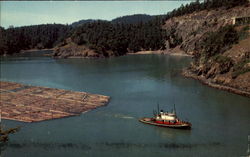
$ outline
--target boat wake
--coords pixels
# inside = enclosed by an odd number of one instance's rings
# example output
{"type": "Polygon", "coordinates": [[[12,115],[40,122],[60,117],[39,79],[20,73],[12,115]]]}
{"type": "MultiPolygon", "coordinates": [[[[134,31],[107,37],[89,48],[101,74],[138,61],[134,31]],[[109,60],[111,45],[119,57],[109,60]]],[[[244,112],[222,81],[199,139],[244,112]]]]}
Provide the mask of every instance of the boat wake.
{"type": "Polygon", "coordinates": [[[114,117],[112,118],[126,119],[134,119],[136,118],[128,115],[122,114],[117,113],[119,114],[105,114],[105,116],[114,117]]]}
{"type": "Polygon", "coordinates": [[[128,115],[120,114],[114,114],[115,119],[116,118],[127,119],[136,119],[133,117],[128,115]]]}

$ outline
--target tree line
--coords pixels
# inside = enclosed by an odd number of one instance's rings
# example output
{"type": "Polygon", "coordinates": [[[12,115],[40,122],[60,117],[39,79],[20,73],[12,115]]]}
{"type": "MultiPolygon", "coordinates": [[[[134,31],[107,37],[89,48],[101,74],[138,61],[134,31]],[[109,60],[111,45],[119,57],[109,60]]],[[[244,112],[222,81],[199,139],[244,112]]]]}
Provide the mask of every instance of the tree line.
{"type": "Polygon", "coordinates": [[[189,14],[198,11],[206,10],[210,10],[223,7],[223,8],[228,9],[232,8],[232,7],[244,5],[248,4],[250,2],[247,0],[205,0],[201,4],[199,0],[194,1],[196,2],[191,2],[191,3],[184,5],[180,5],[182,6],[166,14],[165,19],[166,20],[173,17],[180,16],[187,14],[189,14]]]}

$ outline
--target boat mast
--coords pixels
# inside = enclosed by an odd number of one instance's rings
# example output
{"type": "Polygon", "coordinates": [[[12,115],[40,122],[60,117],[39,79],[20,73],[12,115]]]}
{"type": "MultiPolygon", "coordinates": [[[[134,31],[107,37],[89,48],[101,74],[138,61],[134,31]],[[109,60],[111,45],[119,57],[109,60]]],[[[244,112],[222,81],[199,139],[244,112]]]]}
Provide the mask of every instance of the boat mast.
{"type": "Polygon", "coordinates": [[[176,110],[175,105],[174,103],[174,108],[173,113],[176,114],[176,110]]]}
{"type": "Polygon", "coordinates": [[[160,114],[159,109],[159,103],[157,103],[158,115],[160,114]]]}

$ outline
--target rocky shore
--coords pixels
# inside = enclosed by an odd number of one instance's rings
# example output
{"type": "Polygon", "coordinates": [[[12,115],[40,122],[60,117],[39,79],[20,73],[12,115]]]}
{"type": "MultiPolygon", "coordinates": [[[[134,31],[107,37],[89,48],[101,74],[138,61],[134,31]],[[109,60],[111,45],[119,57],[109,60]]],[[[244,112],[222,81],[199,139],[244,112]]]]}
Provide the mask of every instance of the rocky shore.
{"type": "Polygon", "coordinates": [[[127,55],[138,55],[153,54],[159,54],[164,55],[179,56],[185,56],[192,57],[192,55],[188,54],[184,51],[180,49],[180,46],[176,46],[176,47],[172,49],[160,50],[153,50],[155,51],[151,50],[147,51],[146,50],[142,51],[140,51],[132,53],[127,53],[127,55]]]}
{"type": "Polygon", "coordinates": [[[188,69],[184,69],[182,72],[182,75],[186,77],[191,78],[198,80],[205,85],[209,85],[208,86],[222,90],[223,90],[237,94],[248,97],[250,97],[250,92],[248,91],[243,90],[238,88],[231,87],[227,85],[219,84],[214,82],[210,79],[207,79],[203,76],[199,76],[194,73],[188,69]]]}

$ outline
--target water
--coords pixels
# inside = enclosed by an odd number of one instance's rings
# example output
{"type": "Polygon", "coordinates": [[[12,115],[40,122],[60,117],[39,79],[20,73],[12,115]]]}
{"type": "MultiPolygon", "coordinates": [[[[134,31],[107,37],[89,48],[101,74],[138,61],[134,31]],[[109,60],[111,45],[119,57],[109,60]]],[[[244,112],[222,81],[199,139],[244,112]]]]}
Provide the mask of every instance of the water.
{"type": "Polygon", "coordinates": [[[205,86],[193,79],[185,78],[180,75],[181,69],[190,63],[191,59],[187,57],[152,55],[135,55],[116,58],[102,59],[65,59],[55,60],[48,57],[30,56],[1,58],[1,81],[12,81],[26,84],[73,90],[78,91],[83,91],[111,96],[111,100],[108,106],[99,108],[79,116],[30,124],[26,123],[3,120],[5,127],[22,126],[21,131],[10,136],[10,142],[6,145],[1,147],[1,157],[16,157],[73,156],[105,156],[135,157],[140,156],[149,157],[156,156],[160,157],[185,156],[220,157],[218,156],[234,157],[246,155],[248,143],[248,135],[250,135],[250,107],[249,98],[222,91],[205,86]],[[174,102],[180,118],[189,120],[193,125],[192,130],[179,130],[157,127],[138,122],[138,118],[146,116],[152,116],[152,110],[156,108],[157,101],[162,109],[172,110],[174,102]]]}

